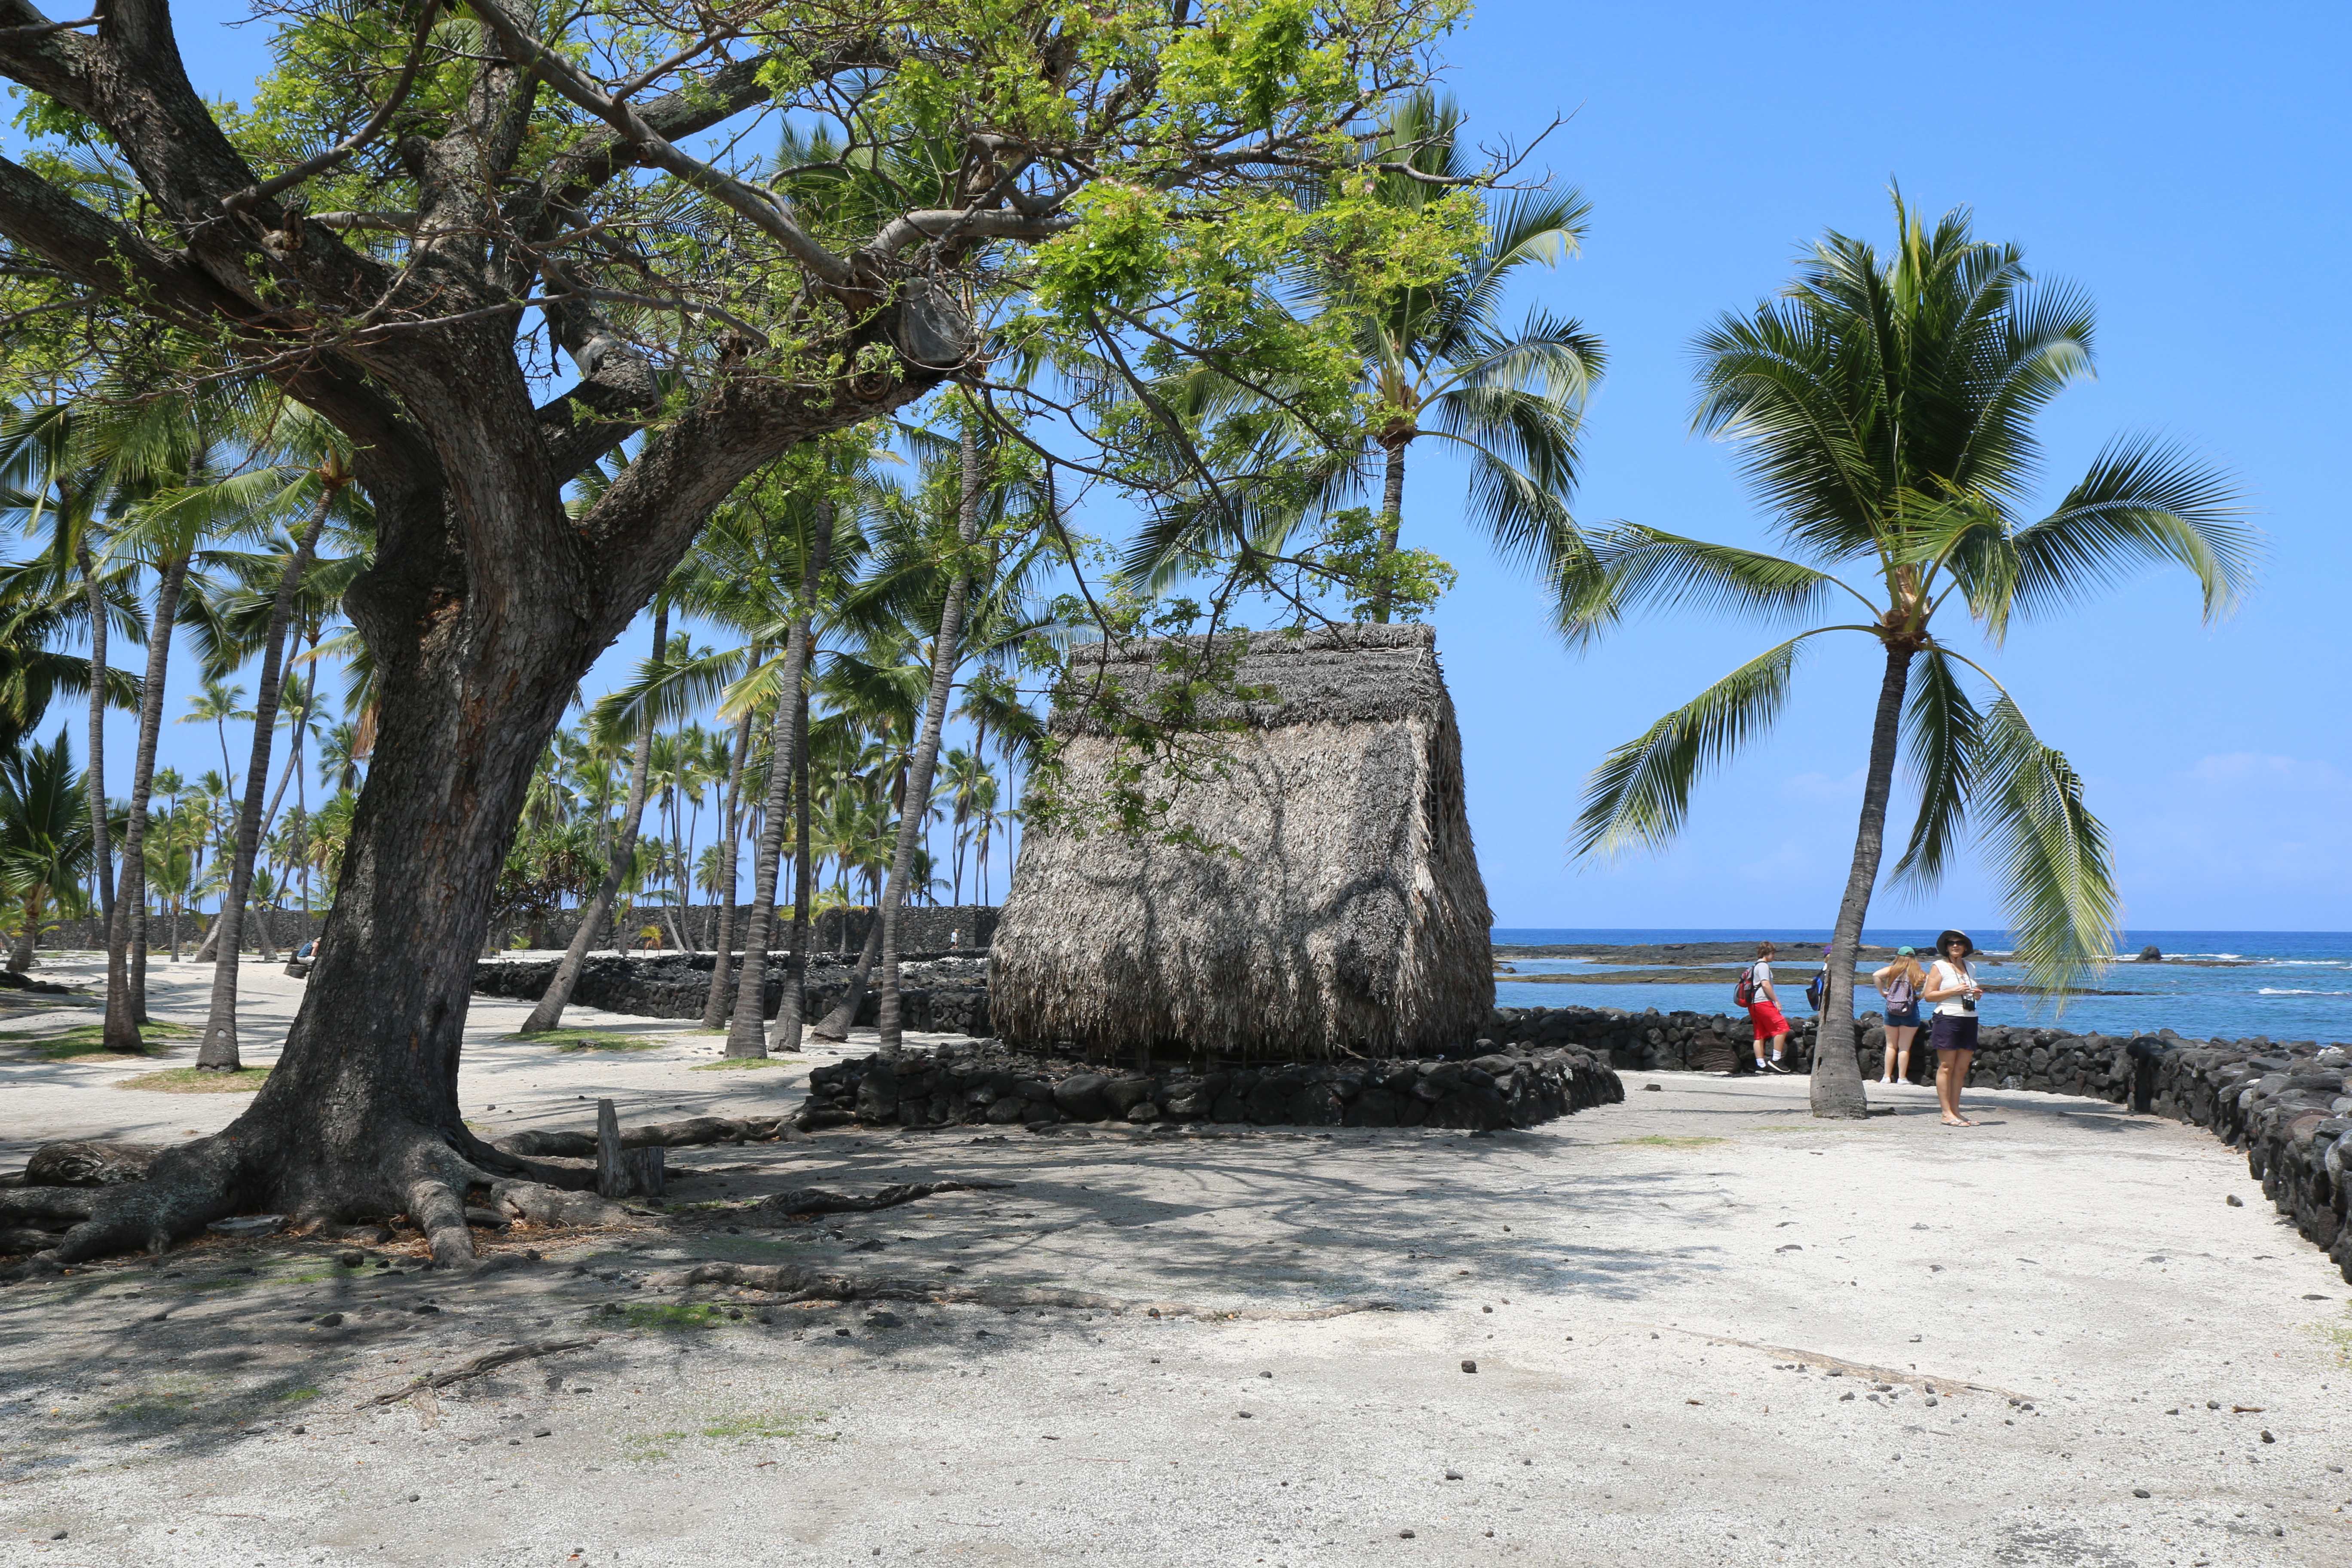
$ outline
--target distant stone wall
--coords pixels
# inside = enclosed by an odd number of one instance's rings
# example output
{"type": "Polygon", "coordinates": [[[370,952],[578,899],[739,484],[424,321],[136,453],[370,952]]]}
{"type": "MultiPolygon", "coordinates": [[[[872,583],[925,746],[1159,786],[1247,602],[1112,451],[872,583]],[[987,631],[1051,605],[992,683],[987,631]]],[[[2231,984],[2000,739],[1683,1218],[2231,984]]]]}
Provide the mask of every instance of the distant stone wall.
{"type": "MultiPolygon", "coordinates": [[[[996,928],[1001,909],[992,905],[908,905],[899,911],[899,943],[902,952],[987,949],[996,928]]],[[[833,909],[812,920],[812,951],[821,952],[845,950],[853,956],[865,942],[877,912],[871,908],[833,909]]],[[[536,927],[509,926],[492,931],[491,951],[506,951],[519,936],[531,948],[560,949],[568,946],[579,921],[579,910],[564,910],[536,927]]],[[[719,913],[715,905],[688,908],[679,921],[679,933],[698,951],[707,952],[716,944],[719,913]]],[[[641,904],[626,921],[632,945],[636,931],[650,924],[659,927],[665,947],[675,947],[671,926],[678,911],[641,904]]],[[[733,945],[739,949],[751,906],[737,906],[733,945]]],[[[614,945],[612,923],[608,921],[592,951],[611,951],[614,945]]],[[[773,945],[782,947],[790,919],[789,908],[781,912],[773,945]]]]}
{"type": "MultiPolygon", "coordinates": [[[[62,950],[103,951],[109,942],[106,922],[100,917],[57,921],[54,929],[45,928],[38,938],[36,953],[62,950]]],[[[274,951],[282,952],[317,936],[326,921],[325,910],[309,912],[276,910],[265,914],[274,951]]],[[[179,922],[183,954],[193,952],[214,925],[214,912],[184,913],[179,922]]],[[[170,953],[171,918],[151,914],[147,930],[151,952],[158,956],[170,953]]],[[[249,917],[243,931],[242,950],[250,952],[261,952],[249,917]]]]}
{"type": "MultiPolygon", "coordinates": [[[[584,961],[572,999],[583,1005],[638,1016],[699,1019],[703,1013],[715,961],[711,954],[593,955],[584,961]]],[[[986,1035],[989,1023],[985,958],[948,953],[913,953],[901,960],[901,1000],[903,1026],[916,1031],[986,1035]]],[[[493,958],[478,962],[473,994],[532,1001],[543,994],[558,965],[558,960],[493,958]]],[[[803,1017],[814,1019],[836,1005],[849,984],[852,963],[835,955],[812,954],[803,989],[803,1017]]],[[[785,982],[782,953],[772,955],[765,975],[764,1016],[778,1016],[785,982]]],[[[855,1022],[872,1026],[878,1016],[878,992],[869,989],[855,1022]]],[[[731,1016],[737,983],[730,978],[723,1005],[731,1016]]]]}
{"type": "MultiPolygon", "coordinates": [[[[2200,1126],[2248,1155],[2249,1169],[2275,1205],[2352,1280],[2352,1053],[2342,1046],[2250,1039],[2189,1040],[2168,1031],[2132,1037],[2074,1034],[2052,1028],[1983,1026],[1969,1078],[1970,1087],[2021,1089],[2134,1103],[2141,1061],[2148,1063],[2147,1108],[2155,1114],[2200,1126]]],[[[1669,1014],[1570,1007],[1497,1010],[1494,1041],[1536,1048],[1574,1042],[1627,1069],[1725,1071],[1752,1059],[1752,1033],[1744,1018],[1679,1012],[1669,1014]]],[[[1885,1029],[1876,1014],[1865,1016],[1856,1057],[1864,1078],[1874,1078],[1884,1067],[1885,1029]]],[[[1793,1070],[1810,1072],[1818,1022],[1792,1019],[1790,1047],[1793,1070]]],[[[1911,1079],[1932,1083],[1935,1056],[1923,1040],[1913,1047],[1911,1079]]]]}

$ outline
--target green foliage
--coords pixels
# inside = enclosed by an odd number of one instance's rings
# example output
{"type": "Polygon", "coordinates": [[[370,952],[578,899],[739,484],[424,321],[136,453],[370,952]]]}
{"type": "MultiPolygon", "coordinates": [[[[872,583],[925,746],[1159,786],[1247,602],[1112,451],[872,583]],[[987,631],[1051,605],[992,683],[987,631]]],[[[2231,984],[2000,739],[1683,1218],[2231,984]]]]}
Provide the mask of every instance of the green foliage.
{"type": "MultiPolygon", "coordinates": [[[[2111,952],[2119,901],[2106,838],[2069,763],[2037,736],[2009,693],[1933,623],[1953,596],[1995,647],[2016,618],[2063,607],[2149,563],[2178,564],[2199,582],[2208,619],[2228,612],[2246,593],[2260,552],[2231,479],[2162,441],[2112,441],[2046,517],[2021,521],[2040,474],[2034,416],[2091,366],[2092,307],[2075,289],[2033,282],[2016,247],[1975,240],[1964,210],[1927,226],[1895,195],[1894,251],[1832,232],[1811,249],[1780,298],[1722,318],[1703,334],[1696,429],[1738,442],[1742,466],[1785,542],[1802,561],[1621,525],[1599,542],[1600,588],[1562,611],[1562,628],[1579,637],[1634,606],[1683,605],[1775,618],[1853,602],[1857,620],[1808,629],[1751,661],[1609,755],[1590,781],[1574,845],[1580,855],[1664,843],[1680,827],[1696,782],[1767,730],[1784,706],[1798,649],[1808,637],[1848,632],[1874,638],[1908,695],[1902,732],[1919,784],[1918,812],[1893,876],[1918,889],[1936,885],[1971,821],[1992,853],[2019,957],[2038,990],[2062,998],[2111,952]],[[1962,685],[1967,669],[1994,689],[1981,707],[1962,685]]],[[[1897,738],[1891,731],[1871,749],[1872,789],[1891,781],[1897,738]]],[[[1866,905],[1876,861],[1860,866],[1845,914],[1866,905]]]]}

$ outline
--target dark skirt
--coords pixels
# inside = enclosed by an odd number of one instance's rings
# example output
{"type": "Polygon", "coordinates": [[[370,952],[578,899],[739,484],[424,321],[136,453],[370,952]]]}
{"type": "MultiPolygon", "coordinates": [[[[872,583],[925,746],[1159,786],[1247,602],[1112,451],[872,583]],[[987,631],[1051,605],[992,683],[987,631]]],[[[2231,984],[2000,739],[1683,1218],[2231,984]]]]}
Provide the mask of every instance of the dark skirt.
{"type": "Polygon", "coordinates": [[[1934,1016],[1931,1029],[1931,1046],[1937,1052],[1960,1050],[1974,1052],[1978,1047],[1979,1018],[1972,1015],[1954,1015],[1938,1013],[1934,1016]]]}

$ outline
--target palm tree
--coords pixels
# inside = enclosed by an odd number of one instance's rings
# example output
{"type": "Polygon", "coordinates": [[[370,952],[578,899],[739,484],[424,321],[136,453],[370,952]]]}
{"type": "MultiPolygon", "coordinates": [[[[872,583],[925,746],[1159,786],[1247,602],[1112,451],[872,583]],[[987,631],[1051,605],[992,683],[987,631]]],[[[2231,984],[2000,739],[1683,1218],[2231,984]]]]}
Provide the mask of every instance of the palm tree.
{"type": "Polygon", "coordinates": [[[226,738],[226,722],[232,721],[250,721],[254,714],[238,707],[245,695],[244,689],[221,679],[208,678],[203,680],[200,693],[187,699],[187,712],[175,721],[182,723],[215,722],[224,765],[221,776],[226,779],[233,772],[226,738]]]}
{"type": "MultiPolygon", "coordinates": [[[[1465,265],[1434,286],[1391,281],[1385,255],[1330,250],[1313,263],[1313,291],[1327,313],[1349,322],[1369,415],[1358,439],[1290,416],[1281,389],[1258,381],[1254,391],[1216,367],[1200,367],[1159,391],[1162,406],[1199,420],[1232,414],[1237,425],[1270,421],[1271,433],[1255,448],[1257,471],[1165,509],[1139,532],[1123,563],[1131,577],[1160,581],[1206,546],[1239,545],[1278,556],[1297,524],[1315,515],[1337,522],[1380,473],[1378,510],[1370,516],[1373,575],[1360,613],[1382,624],[1392,617],[1409,449],[1426,439],[1457,451],[1469,464],[1468,516],[1504,558],[1536,569],[1566,613],[1585,601],[1593,582],[1591,556],[1568,505],[1576,485],[1583,406],[1606,365],[1603,344],[1579,321],[1535,307],[1511,330],[1498,317],[1511,280],[1530,264],[1555,265],[1577,253],[1591,206],[1579,190],[1534,187],[1517,192],[1484,216],[1486,238],[1465,265]]],[[[1461,135],[1465,114],[1453,100],[1423,89],[1399,100],[1384,126],[1364,142],[1359,167],[1336,180],[1400,211],[1416,212],[1439,200],[1461,201],[1478,173],[1461,135]]]]}
{"type": "Polygon", "coordinates": [[[31,967],[45,906],[68,902],[95,858],[95,847],[81,775],[73,768],[66,731],[61,727],[54,743],[0,752],[0,875],[12,900],[20,901],[22,922],[7,963],[8,971],[20,973],[31,967]]]}
{"type": "Polygon", "coordinates": [[[2175,563],[2197,578],[2209,620],[2233,608],[2249,584],[2258,537],[2240,521],[2232,482],[2171,445],[2141,437],[2112,439],[2048,515],[2021,521],[2038,467],[2032,419],[2059,391],[2092,369],[2093,307],[2075,289],[2032,283],[2017,247],[1974,240],[1965,209],[1927,228],[1896,195],[1895,253],[1832,231],[1806,255],[1780,299],[1721,319],[1702,336],[1697,430],[1742,444],[1744,468],[1799,561],[1641,528],[1618,529],[1599,552],[1615,605],[1696,603],[1778,616],[1854,603],[1844,622],[1809,628],[1767,650],[1608,755],[1589,784],[1575,841],[1580,855],[1665,842],[1684,822],[1694,781],[1765,731],[1785,703],[1797,658],[1811,638],[1840,632],[1873,638],[1885,657],[1856,845],[1829,956],[1830,984],[1811,1083],[1816,1116],[1864,1115],[1853,1006],[1854,961],[1880,858],[1897,746],[1906,742],[1922,801],[1895,879],[1925,889],[1937,882],[1971,814],[1994,847],[2017,952],[2037,988],[2060,997],[2110,950],[2118,898],[2103,828],[2084,805],[2080,777],[2032,728],[2010,694],[1979,660],[1952,647],[1932,619],[1954,596],[1995,648],[2016,619],[2071,606],[2138,564],[2175,563]],[[1963,670],[1986,681],[1993,699],[1982,708],[1966,691],[1963,670]],[[1832,571],[1861,566],[1860,587],[1832,571]]]}
{"type": "MultiPolygon", "coordinates": [[[[205,1030],[194,1065],[200,1069],[234,1072],[241,1066],[236,1025],[236,1007],[244,913],[249,898],[255,900],[257,933],[265,957],[270,952],[270,937],[255,888],[256,859],[264,834],[264,797],[285,668],[286,640],[299,594],[311,568],[320,537],[331,518],[358,525],[365,516],[354,490],[350,450],[321,421],[290,408],[281,416],[288,434],[286,461],[274,468],[255,469],[239,481],[252,492],[248,503],[257,521],[300,513],[287,540],[261,633],[252,739],[213,940],[215,968],[205,1030]]],[[[235,500],[226,485],[215,500],[235,500]]]]}

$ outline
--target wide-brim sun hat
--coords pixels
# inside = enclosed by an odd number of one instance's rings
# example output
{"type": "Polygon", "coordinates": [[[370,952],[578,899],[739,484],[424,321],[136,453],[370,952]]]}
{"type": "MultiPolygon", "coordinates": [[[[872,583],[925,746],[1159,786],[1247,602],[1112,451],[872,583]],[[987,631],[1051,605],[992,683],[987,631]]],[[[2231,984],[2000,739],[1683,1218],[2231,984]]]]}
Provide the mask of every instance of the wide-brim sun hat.
{"type": "Polygon", "coordinates": [[[1945,930],[1937,940],[1936,950],[1939,955],[1944,954],[1955,940],[1965,943],[1969,955],[1976,952],[1972,938],[1963,931],[1956,930],[1945,930]]]}

